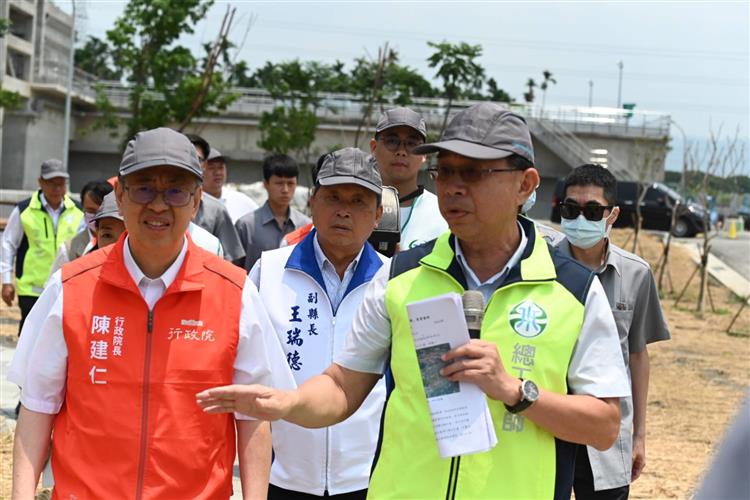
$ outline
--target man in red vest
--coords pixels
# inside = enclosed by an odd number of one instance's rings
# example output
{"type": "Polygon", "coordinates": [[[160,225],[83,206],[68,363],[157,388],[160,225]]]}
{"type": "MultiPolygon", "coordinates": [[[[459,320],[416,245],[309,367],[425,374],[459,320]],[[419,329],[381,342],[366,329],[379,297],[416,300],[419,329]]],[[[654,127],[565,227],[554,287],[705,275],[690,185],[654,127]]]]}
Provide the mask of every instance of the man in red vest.
{"type": "Polygon", "coordinates": [[[13,498],[32,498],[49,449],[52,428],[52,467],[55,479],[53,498],[228,498],[232,493],[232,474],[237,444],[244,498],[265,498],[271,458],[270,430],[267,423],[228,415],[205,415],[195,403],[196,391],[233,382],[270,384],[281,388],[294,386],[276,337],[263,334],[272,328],[256,289],[243,270],[197,247],[185,233],[200,204],[202,172],[196,151],[185,136],[164,127],[139,133],[129,142],[122,159],[115,196],[127,230],[117,243],[67,264],[53,276],[25,324],[24,333],[8,377],[22,387],[22,406],[16,430],[13,461],[13,498]]]}

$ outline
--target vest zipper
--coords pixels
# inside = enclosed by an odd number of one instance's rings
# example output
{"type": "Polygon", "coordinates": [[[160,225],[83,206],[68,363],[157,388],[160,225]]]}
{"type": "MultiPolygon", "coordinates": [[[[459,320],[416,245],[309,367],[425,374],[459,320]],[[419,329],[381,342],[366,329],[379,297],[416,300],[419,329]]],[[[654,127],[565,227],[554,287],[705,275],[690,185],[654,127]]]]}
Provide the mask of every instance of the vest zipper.
{"type": "Polygon", "coordinates": [[[148,439],[148,405],[149,393],[150,371],[150,361],[152,348],[153,310],[149,310],[147,320],[147,333],[144,366],[144,371],[141,424],[141,440],[139,454],[139,461],[136,492],[136,500],[142,499],[143,493],[143,486],[145,470],[148,439]]]}
{"type": "Polygon", "coordinates": [[[45,227],[45,239],[49,238],[48,237],[48,225],[47,223],[48,221],[46,216],[44,219],[45,224],[44,229],[45,227]]]}

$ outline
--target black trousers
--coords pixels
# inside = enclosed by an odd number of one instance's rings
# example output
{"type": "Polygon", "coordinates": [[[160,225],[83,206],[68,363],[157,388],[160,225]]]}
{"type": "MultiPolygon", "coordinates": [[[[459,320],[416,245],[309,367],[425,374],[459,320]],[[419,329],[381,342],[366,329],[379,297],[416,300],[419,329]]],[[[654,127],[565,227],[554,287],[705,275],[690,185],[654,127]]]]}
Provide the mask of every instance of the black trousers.
{"type": "Polygon", "coordinates": [[[19,295],[18,297],[20,312],[21,310],[21,317],[19,325],[18,335],[20,336],[24,322],[30,311],[38,299],[38,296],[23,296],[19,295]]]}
{"type": "Polygon", "coordinates": [[[576,453],[575,474],[573,487],[575,494],[576,500],[627,500],[629,495],[629,485],[611,489],[595,491],[593,476],[586,446],[579,445],[576,453]]]}
{"type": "Polygon", "coordinates": [[[269,484],[268,496],[268,500],[310,500],[322,498],[328,498],[338,500],[365,500],[367,495],[367,489],[361,490],[335,495],[329,495],[327,490],[322,497],[310,494],[285,489],[269,484]]]}

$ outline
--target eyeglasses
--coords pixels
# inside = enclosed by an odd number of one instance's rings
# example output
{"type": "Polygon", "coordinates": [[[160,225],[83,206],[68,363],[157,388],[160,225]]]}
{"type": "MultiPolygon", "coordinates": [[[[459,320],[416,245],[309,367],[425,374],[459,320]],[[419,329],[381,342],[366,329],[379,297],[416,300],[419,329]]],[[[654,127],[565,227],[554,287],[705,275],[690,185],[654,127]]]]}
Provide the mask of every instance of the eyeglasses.
{"type": "Polygon", "coordinates": [[[407,154],[412,154],[412,150],[424,142],[417,139],[411,139],[401,140],[398,136],[392,135],[380,137],[380,140],[384,145],[388,151],[392,152],[396,152],[400,149],[402,144],[404,145],[407,154]]]}
{"type": "Polygon", "coordinates": [[[479,182],[486,176],[493,173],[506,172],[516,172],[523,169],[508,169],[490,168],[484,169],[477,167],[456,168],[444,166],[428,167],[428,171],[433,180],[443,182],[447,181],[458,175],[464,183],[470,184],[479,182]]]}
{"type": "Polygon", "coordinates": [[[134,185],[132,186],[125,186],[129,196],[130,200],[136,203],[145,205],[153,202],[158,194],[162,195],[163,200],[166,205],[174,207],[182,207],[187,205],[195,192],[179,188],[171,188],[164,190],[157,190],[150,186],[146,185],[134,185]]]}
{"type": "Polygon", "coordinates": [[[581,206],[575,203],[565,202],[560,202],[560,213],[562,218],[569,219],[575,219],[582,213],[587,220],[592,221],[600,221],[604,216],[604,212],[613,208],[613,206],[606,206],[595,204],[588,204],[584,206],[581,206]]]}

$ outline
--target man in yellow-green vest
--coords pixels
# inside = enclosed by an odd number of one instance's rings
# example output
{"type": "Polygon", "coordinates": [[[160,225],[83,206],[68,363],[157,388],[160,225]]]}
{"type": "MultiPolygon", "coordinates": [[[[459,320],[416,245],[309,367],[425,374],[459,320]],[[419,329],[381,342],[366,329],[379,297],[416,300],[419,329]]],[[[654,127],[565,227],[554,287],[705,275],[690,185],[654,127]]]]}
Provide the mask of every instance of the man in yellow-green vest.
{"type": "Polygon", "coordinates": [[[611,447],[619,428],[619,398],[628,396],[630,392],[615,325],[603,288],[593,273],[575,261],[559,254],[537,233],[533,222],[516,214],[539,183],[530,135],[525,119],[492,103],[482,103],[461,111],[451,121],[439,142],[414,148],[414,154],[438,153],[437,165],[429,170],[435,181],[440,210],[451,230],[432,241],[397,255],[371,280],[344,347],[322,375],[309,379],[295,391],[279,391],[257,386],[231,386],[204,391],[196,397],[206,412],[237,411],[268,420],[281,419],[308,427],[326,426],[347,418],[360,404],[383,373],[390,388],[381,424],[380,439],[367,498],[571,498],[576,442],[604,449],[611,447]],[[440,375],[451,381],[476,384],[485,394],[498,442],[490,451],[444,459],[440,458],[405,305],[428,297],[474,289],[482,293],[487,307],[478,337],[446,353],[440,375]]]}
{"type": "Polygon", "coordinates": [[[83,212],[76,203],[66,194],[69,175],[65,166],[59,159],[49,159],[42,163],[40,176],[38,182],[40,189],[33,196],[18,203],[11,213],[2,237],[2,256],[0,260],[0,273],[2,277],[2,299],[9,307],[17,293],[21,314],[21,321],[19,325],[19,336],[25,319],[42,291],[60,244],[71,238],[82,228],[83,212]],[[12,272],[15,264],[15,286],[12,272]]]}

